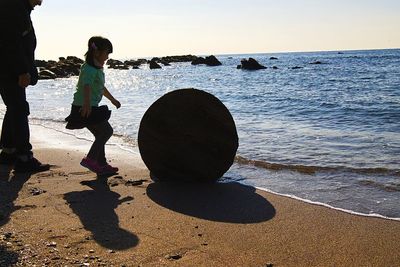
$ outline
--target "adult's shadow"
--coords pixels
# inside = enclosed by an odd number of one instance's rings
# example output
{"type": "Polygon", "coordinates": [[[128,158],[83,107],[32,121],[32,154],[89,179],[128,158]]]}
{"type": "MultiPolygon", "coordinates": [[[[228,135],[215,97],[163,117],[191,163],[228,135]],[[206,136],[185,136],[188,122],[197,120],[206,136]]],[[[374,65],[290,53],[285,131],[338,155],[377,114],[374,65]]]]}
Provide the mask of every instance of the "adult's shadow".
{"type": "Polygon", "coordinates": [[[20,206],[16,206],[14,202],[18,197],[19,193],[23,187],[24,184],[28,181],[31,176],[31,173],[10,173],[11,170],[9,168],[5,168],[2,164],[0,167],[0,227],[7,224],[10,219],[11,214],[15,211],[21,208],[20,206]]]}
{"type": "Polygon", "coordinates": [[[0,263],[2,267],[16,266],[16,265],[18,262],[19,256],[17,252],[11,251],[5,246],[0,244],[0,263]]]}
{"type": "Polygon", "coordinates": [[[90,190],[71,192],[64,195],[64,199],[68,202],[70,207],[76,215],[78,215],[85,229],[91,232],[94,240],[103,247],[114,250],[124,250],[136,246],[138,243],[138,237],[132,233],[124,229],[120,228],[118,217],[114,209],[124,202],[132,200],[132,197],[128,197],[121,199],[119,194],[111,191],[107,182],[107,177],[98,177],[98,180],[84,181],[80,183],[86,185],[94,190],[90,190]]]}
{"type": "Polygon", "coordinates": [[[234,182],[228,183],[207,183],[203,184],[177,183],[167,183],[159,182],[150,184],[147,188],[147,194],[153,201],[162,206],[171,210],[184,214],[195,217],[212,221],[235,223],[246,224],[263,222],[272,219],[275,215],[275,209],[271,203],[263,197],[255,192],[255,188],[234,182]]]}

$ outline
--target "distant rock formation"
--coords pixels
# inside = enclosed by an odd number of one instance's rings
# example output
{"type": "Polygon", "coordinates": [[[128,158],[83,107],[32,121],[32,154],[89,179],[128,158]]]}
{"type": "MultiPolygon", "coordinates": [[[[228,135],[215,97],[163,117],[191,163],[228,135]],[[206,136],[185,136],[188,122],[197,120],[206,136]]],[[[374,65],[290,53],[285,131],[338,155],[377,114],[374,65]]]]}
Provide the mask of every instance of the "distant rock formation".
{"type": "Polygon", "coordinates": [[[64,78],[79,75],[80,68],[84,61],[81,59],[73,56],[69,56],[66,58],[60,56],[59,61],[48,60],[50,61],[38,60],[34,62],[39,69],[39,79],[45,79],[64,78]]]}
{"type": "Polygon", "coordinates": [[[278,58],[276,57],[271,57],[268,59],[273,60],[278,60],[278,58]]]}
{"type": "MultiPolygon", "coordinates": [[[[173,63],[187,62],[191,62],[197,59],[199,57],[192,55],[177,55],[173,56],[167,56],[159,58],[160,57],[153,57],[150,61],[144,62],[150,64],[151,61],[155,62],[155,63],[164,65],[165,66],[170,66],[172,62],[173,63]]],[[[154,63],[152,64],[155,66],[156,66],[154,63]]]]}
{"type": "Polygon", "coordinates": [[[191,63],[192,65],[196,65],[205,64],[205,58],[201,57],[198,57],[194,59],[191,63]]]}
{"type": "Polygon", "coordinates": [[[157,58],[153,58],[149,63],[149,68],[152,69],[160,69],[162,68],[157,62],[158,59],[157,58]]]}
{"type": "Polygon", "coordinates": [[[113,59],[109,59],[107,62],[108,67],[112,69],[116,69],[125,70],[129,69],[129,65],[125,64],[126,63],[118,60],[113,59]]]}
{"type": "Polygon", "coordinates": [[[247,61],[247,59],[242,59],[241,61],[241,65],[239,65],[238,64],[237,69],[254,70],[266,69],[266,67],[262,65],[257,61],[253,58],[250,57],[247,61]]]}
{"type": "Polygon", "coordinates": [[[165,66],[170,66],[171,64],[169,62],[161,60],[160,63],[164,65],[165,66]]]}
{"type": "Polygon", "coordinates": [[[124,64],[132,68],[133,69],[139,69],[140,65],[149,63],[147,59],[139,59],[135,60],[131,59],[132,60],[128,60],[124,61],[124,64]]]}
{"type": "MultiPolygon", "coordinates": [[[[158,69],[162,68],[160,64],[165,66],[169,66],[173,63],[184,62],[190,62],[194,65],[201,64],[205,64],[209,66],[217,66],[222,64],[216,57],[212,55],[205,58],[192,55],[182,55],[178,56],[168,56],[159,58],[155,57],[150,60],[146,59],[139,59],[135,60],[133,59],[122,61],[110,58],[106,63],[109,69],[127,70],[131,68],[134,69],[139,69],[141,65],[148,64],[150,69],[158,69]]],[[[67,57],[60,57],[58,61],[50,60],[49,61],[43,60],[36,60],[35,62],[39,72],[39,79],[46,79],[65,78],[79,75],[81,65],[84,63],[84,60],[73,56],[69,56],[67,57]]]]}
{"type": "Polygon", "coordinates": [[[218,66],[223,64],[213,55],[210,55],[205,58],[201,57],[197,57],[190,63],[193,65],[206,64],[204,65],[211,66],[218,66]]]}
{"type": "Polygon", "coordinates": [[[162,61],[170,63],[185,62],[191,62],[197,58],[197,56],[191,55],[182,55],[180,56],[170,56],[162,57],[161,60],[162,61]]]}
{"type": "Polygon", "coordinates": [[[218,66],[223,64],[213,55],[211,55],[205,58],[205,64],[208,66],[218,66]]]}
{"type": "MultiPolygon", "coordinates": [[[[67,58],[63,57],[59,57],[59,61],[49,60],[36,60],[35,63],[39,71],[39,79],[46,79],[65,78],[73,76],[79,75],[81,65],[84,63],[84,60],[73,56],[68,56],[67,58]]],[[[126,70],[130,68],[135,69],[139,69],[141,65],[146,64],[150,64],[150,69],[156,69],[162,67],[158,63],[165,65],[163,66],[168,66],[172,63],[183,62],[191,62],[197,58],[197,56],[191,55],[179,55],[175,56],[168,56],[160,58],[154,58],[151,60],[141,58],[136,60],[133,59],[122,61],[114,59],[109,59],[107,62],[107,67],[111,69],[126,70]]]]}

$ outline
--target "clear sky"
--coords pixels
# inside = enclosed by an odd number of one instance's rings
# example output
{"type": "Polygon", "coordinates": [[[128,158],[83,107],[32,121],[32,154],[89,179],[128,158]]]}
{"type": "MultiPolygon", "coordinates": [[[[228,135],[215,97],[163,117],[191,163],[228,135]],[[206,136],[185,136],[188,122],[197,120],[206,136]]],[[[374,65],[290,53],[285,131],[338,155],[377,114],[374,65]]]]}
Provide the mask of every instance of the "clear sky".
{"type": "Polygon", "coordinates": [[[43,4],[34,9],[32,16],[38,40],[36,55],[37,59],[56,59],[60,56],[72,55],[82,57],[86,50],[87,39],[94,35],[101,35],[110,39],[114,46],[114,52],[110,57],[121,59],[143,57],[191,54],[197,55],[302,51],[342,50],[386,48],[400,48],[400,0],[394,0],[178,0],[43,0],[43,4]]]}

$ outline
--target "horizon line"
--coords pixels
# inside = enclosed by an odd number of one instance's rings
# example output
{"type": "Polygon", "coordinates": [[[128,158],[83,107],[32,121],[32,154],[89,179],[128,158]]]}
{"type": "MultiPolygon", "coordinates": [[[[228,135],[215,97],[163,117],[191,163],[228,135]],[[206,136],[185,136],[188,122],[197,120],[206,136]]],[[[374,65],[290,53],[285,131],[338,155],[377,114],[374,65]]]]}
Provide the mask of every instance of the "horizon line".
{"type": "MultiPolygon", "coordinates": [[[[153,58],[157,57],[158,58],[173,56],[184,56],[188,55],[201,56],[205,56],[209,55],[220,56],[243,55],[248,55],[269,54],[273,54],[296,53],[310,53],[333,52],[346,52],[365,51],[388,50],[396,50],[400,49],[400,47],[395,47],[391,48],[373,48],[355,49],[333,50],[322,50],[296,51],[298,50],[292,51],[286,51],[264,52],[258,52],[236,53],[221,53],[197,54],[187,53],[171,55],[157,56],[147,56],[119,57],[119,59],[139,59],[143,58],[144,59],[153,58]]],[[[81,57],[74,55],[69,55],[67,56],[60,56],[57,58],[63,57],[65,58],[69,56],[73,56],[75,57],[82,58],[81,57]]],[[[39,59],[35,57],[35,60],[55,60],[53,59],[39,59]]],[[[110,59],[118,59],[111,56],[110,59]]]]}

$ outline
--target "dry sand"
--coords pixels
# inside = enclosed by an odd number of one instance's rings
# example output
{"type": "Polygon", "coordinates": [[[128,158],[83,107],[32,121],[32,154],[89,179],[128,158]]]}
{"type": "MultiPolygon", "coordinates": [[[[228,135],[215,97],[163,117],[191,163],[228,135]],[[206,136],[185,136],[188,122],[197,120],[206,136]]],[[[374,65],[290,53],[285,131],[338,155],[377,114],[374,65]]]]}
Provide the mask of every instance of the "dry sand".
{"type": "Polygon", "coordinates": [[[17,175],[3,171],[0,182],[0,266],[40,266],[44,265],[53,266],[400,266],[400,222],[376,218],[358,216],[257,190],[237,183],[202,185],[169,185],[152,183],[148,171],[137,154],[122,151],[114,146],[107,146],[107,155],[112,164],[120,168],[120,174],[101,180],[78,164],[90,146],[90,142],[38,126],[31,126],[35,157],[53,165],[50,171],[29,175],[17,175]]]}

